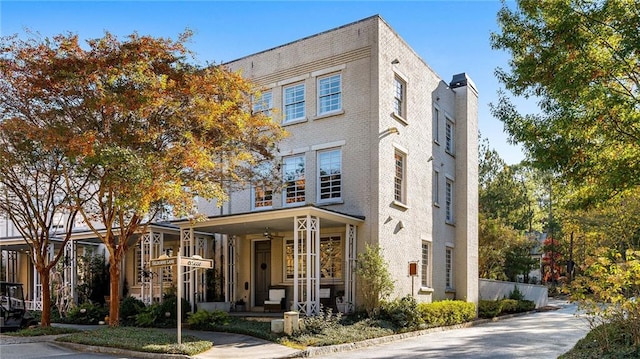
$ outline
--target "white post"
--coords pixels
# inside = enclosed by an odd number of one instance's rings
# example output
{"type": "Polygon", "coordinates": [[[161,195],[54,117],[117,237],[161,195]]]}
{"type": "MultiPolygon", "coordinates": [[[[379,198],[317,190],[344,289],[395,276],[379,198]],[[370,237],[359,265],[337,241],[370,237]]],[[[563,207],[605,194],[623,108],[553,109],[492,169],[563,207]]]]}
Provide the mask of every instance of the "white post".
{"type": "Polygon", "coordinates": [[[177,258],[177,274],[178,278],[177,299],[177,337],[178,345],[181,345],[181,326],[182,322],[181,318],[182,314],[181,302],[182,298],[183,284],[182,270],[181,259],[181,251],[179,248],[177,258]]]}

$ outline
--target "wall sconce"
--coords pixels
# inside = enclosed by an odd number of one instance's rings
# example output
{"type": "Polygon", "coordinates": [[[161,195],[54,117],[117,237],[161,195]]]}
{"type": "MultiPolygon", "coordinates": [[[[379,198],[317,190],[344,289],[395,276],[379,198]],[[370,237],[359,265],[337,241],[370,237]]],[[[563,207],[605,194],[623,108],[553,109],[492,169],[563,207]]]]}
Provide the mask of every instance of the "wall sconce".
{"type": "Polygon", "coordinates": [[[401,63],[400,62],[397,58],[395,59],[390,63],[394,65],[401,63]]]}

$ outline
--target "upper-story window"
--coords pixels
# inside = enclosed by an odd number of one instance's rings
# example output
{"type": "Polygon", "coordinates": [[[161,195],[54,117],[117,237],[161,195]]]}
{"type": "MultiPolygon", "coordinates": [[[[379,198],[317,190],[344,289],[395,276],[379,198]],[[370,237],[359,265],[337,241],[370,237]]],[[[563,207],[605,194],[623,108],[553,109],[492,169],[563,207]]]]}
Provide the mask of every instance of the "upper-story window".
{"type": "Polygon", "coordinates": [[[271,91],[266,92],[262,92],[258,97],[257,95],[254,99],[253,112],[256,113],[262,112],[267,116],[271,116],[272,112],[273,104],[273,97],[271,91]]]}
{"type": "Polygon", "coordinates": [[[433,192],[432,194],[433,200],[433,204],[437,206],[439,206],[440,198],[439,199],[440,185],[440,181],[439,177],[440,177],[439,171],[438,171],[434,169],[433,174],[433,180],[432,178],[433,188],[432,187],[433,192]]]}
{"type": "Polygon", "coordinates": [[[406,83],[400,77],[396,76],[394,79],[394,114],[401,118],[406,118],[406,106],[405,102],[406,92],[406,83]]]}
{"type": "Polygon", "coordinates": [[[318,115],[339,111],[343,108],[342,107],[341,78],[341,74],[338,74],[327,77],[321,78],[318,81],[318,115]]]}
{"type": "Polygon", "coordinates": [[[273,204],[273,191],[271,187],[263,184],[259,184],[252,187],[252,202],[254,210],[264,209],[268,209],[272,208],[273,204]]]}
{"type": "Polygon", "coordinates": [[[291,122],[296,120],[300,120],[305,118],[305,87],[304,83],[300,83],[292,86],[284,87],[283,92],[284,114],[284,123],[291,122]]]}
{"type": "Polygon", "coordinates": [[[300,204],[305,202],[305,162],[303,154],[284,158],[283,163],[284,194],[283,194],[285,206],[290,205],[300,204]]]}
{"type": "Polygon", "coordinates": [[[342,187],[342,182],[341,149],[333,149],[331,150],[323,151],[318,153],[318,198],[318,202],[337,201],[341,199],[342,187]]]}
{"type": "Polygon", "coordinates": [[[453,223],[454,219],[454,190],[453,181],[447,179],[446,183],[445,194],[445,201],[446,223],[453,223]]]}
{"type": "Polygon", "coordinates": [[[445,149],[447,153],[454,154],[455,152],[454,131],[455,131],[453,122],[451,120],[447,119],[445,130],[446,140],[445,149]]]}
{"type": "Polygon", "coordinates": [[[433,125],[432,123],[433,138],[434,142],[438,143],[439,141],[440,121],[440,111],[438,108],[434,108],[433,113],[433,125]]]}
{"type": "Polygon", "coordinates": [[[401,203],[406,203],[406,155],[398,150],[396,150],[394,157],[395,166],[394,183],[394,200],[401,203]]]}

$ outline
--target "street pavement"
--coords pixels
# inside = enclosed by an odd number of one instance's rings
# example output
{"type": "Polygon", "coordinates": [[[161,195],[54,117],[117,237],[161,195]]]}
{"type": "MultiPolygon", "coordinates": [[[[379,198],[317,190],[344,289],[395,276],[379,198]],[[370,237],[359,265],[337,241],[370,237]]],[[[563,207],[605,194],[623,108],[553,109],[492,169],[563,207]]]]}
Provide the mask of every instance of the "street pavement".
{"type": "MultiPolygon", "coordinates": [[[[480,358],[494,359],[511,358],[553,359],[572,348],[574,344],[588,332],[589,328],[585,318],[576,315],[576,306],[565,301],[550,300],[550,305],[559,307],[559,310],[526,314],[475,325],[468,327],[427,333],[406,339],[388,338],[376,339],[350,346],[346,345],[313,349],[305,352],[260,339],[238,334],[221,333],[183,330],[183,334],[196,336],[214,343],[214,348],[193,357],[199,359],[230,358],[279,358],[309,356],[324,358],[480,358]],[[355,346],[364,346],[363,349],[350,350],[355,346]]],[[[17,338],[0,335],[0,358],[30,359],[43,358],[126,358],[137,357],[136,353],[125,351],[105,355],[77,351],[63,347],[53,342],[55,336],[26,338],[17,338]]],[[[90,329],[83,325],[82,329],[90,329]]]]}

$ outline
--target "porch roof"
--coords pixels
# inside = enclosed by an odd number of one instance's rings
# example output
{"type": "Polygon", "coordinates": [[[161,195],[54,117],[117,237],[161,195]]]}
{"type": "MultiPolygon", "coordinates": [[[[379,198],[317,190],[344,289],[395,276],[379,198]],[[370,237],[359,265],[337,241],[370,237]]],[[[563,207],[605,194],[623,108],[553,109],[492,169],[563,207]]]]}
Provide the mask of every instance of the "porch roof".
{"type": "Polygon", "coordinates": [[[265,210],[234,214],[211,216],[203,220],[183,220],[173,221],[171,222],[182,229],[191,228],[206,232],[233,235],[244,235],[268,232],[289,232],[294,230],[294,218],[297,217],[310,215],[319,218],[321,228],[334,227],[348,224],[353,225],[357,225],[363,223],[366,217],[362,216],[346,214],[313,205],[307,205],[296,207],[265,210]]]}

